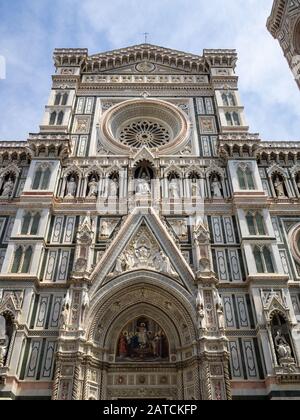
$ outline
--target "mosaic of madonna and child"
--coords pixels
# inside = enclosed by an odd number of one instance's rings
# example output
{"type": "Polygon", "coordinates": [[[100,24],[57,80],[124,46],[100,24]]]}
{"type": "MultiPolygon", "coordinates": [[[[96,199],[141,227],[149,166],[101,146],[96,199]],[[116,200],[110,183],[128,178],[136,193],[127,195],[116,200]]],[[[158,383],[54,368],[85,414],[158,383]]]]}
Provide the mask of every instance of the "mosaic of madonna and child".
{"type": "Polygon", "coordinates": [[[137,361],[168,361],[169,355],[169,347],[166,335],[159,325],[155,321],[145,318],[140,318],[140,319],[133,321],[126,325],[121,334],[118,342],[117,355],[116,361],[120,362],[137,361]]]}

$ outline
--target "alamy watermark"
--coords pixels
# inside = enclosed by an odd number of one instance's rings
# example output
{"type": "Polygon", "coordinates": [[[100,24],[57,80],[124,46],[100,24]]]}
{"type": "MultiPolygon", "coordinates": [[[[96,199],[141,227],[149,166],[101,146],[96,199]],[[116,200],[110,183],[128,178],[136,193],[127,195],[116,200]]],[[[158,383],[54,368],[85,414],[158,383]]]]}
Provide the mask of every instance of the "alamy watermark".
{"type": "Polygon", "coordinates": [[[6,61],[5,57],[0,55],[0,80],[2,80],[6,79],[6,61]]]}

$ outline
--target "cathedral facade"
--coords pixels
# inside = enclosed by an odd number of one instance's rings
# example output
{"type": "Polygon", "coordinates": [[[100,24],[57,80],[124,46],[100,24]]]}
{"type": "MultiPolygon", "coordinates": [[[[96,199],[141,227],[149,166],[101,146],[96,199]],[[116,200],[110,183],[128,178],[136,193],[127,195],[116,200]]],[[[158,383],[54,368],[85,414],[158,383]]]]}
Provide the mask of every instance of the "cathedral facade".
{"type": "Polygon", "coordinates": [[[272,11],[267,23],[267,28],[274,38],[278,40],[299,87],[300,88],[300,0],[274,0],[272,11]]]}
{"type": "Polygon", "coordinates": [[[300,143],[265,142],[249,131],[238,90],[238,78],[235,73],[237,55],[234,50],[206,50],[199,56],[146,44],[89,56],[87,49],[59,49],[54,52],[55,69],[52,88],[39,133],[31,134],[26,142],[0,142],[0,399],[102,400],[135,399],[205,400],[300,398],[300,143]]]}

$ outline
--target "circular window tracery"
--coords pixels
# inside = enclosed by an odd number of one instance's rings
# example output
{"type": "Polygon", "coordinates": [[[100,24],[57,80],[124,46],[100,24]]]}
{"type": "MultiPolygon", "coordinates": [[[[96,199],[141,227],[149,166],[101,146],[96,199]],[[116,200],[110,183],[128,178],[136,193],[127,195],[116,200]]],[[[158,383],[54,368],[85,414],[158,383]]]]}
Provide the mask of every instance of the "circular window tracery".
{"type": "Polygon", "coordinates": [[[166,144],[171,140],[171,136],[170,131],[165,125],[155,121],[147,120],[137,120],[139,121],[134,121],[125,127],[121,129],[119,136],[121,142],[125,145],[135,148],[139,148],[145,146],[152,148],[156,148],[162,146],[166,144]]]}
{"type": "Polygon", "coordinates": [[[138,150],[144,147],[154,150],[161,154],[175,153],[183,148],[189,140],[191,127],[187,115],[174,105],[161,100],[148,98],[146,99],[140,99],[128,100],[118,104],[109,109],[102,117],[100,127],[102,136],[101,141],[104,147],[117,153],[125,154],[130,153],[130,149],[138,150]]]}

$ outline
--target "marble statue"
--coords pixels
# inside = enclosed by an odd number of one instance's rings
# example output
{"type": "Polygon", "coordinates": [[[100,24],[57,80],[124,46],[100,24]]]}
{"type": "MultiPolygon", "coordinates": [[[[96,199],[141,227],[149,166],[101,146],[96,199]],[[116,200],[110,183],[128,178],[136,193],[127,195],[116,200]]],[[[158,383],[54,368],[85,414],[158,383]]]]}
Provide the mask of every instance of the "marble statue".
{"type": "Polygon", "coordinates": [[[11,198],[11,197],[13,190],[14,186],[14,182],[13,182],[12,178],[10,178],[4,183],[2,192],[1,197],[4,198],[11,198]]]}
{"type": "Polygon", "coordinates": [[[191,187],[192,193],[192,197],[198,197],[199,195],[199,188],[198,181],[200,180],[196,179],[192,179],[191,187]]]}
{"type": "Polygon", "coordinates": [[[206,328],[205,315],[204,302],[200,292],[199,290],[197,296],[196,301],[196,305],[199,321],[199,329],[204,329],[206,328]]]}
{"type": "Polygon", "coordinates": [[[83,292],[82,303],[81,320],[81,322],[83,322],[86,310],[89,308],[90,304],[90,300],[89,295],[87,290],[84,290],[83,292]]]}
{"type": "Polygon", "coordinates": [[[166,274],[173,274],[172,265],[171,267],[170,259],[162,252],[164,251],[161,251],[157,253],[154,258],[155,268],[159,271],[166,274]]]}
{"type": "Polygon", "coordinates": [[[74,177],[71,177],[69,181],[67,183],[67,192],[66,197],[69,198],[74,198],[76,194],[77,186],[77,185],[76,181],[74,177]]]}
{"type": "Polygon", "coordinates": [[[177,179],[173,179],[170,183],[169,186],[170,198],[177,199],[180,197],[180,194],[178,181],[177,179]]]}
{"type": "Polygon", "coordinates": [[[187,236],[188,232],[187,224],[185,220],[176,220],[173,224],[173,228],[177,236],[181,237],[183,238],[187,236]]]}
{"type": "Polygon", "coordinates": [[[286,195],[284,189],[284,182],[279,179],[278,175],[274,182],[274,186],[276,194],[278,198],[285,197],[286,197],[286,195]]]}
{"type": "Polygon", "coordinates": [[[61,329],[65,329],[67,325],[69,312],[68,307],[65,305],[64,304],[60,317],[59,325],[61,329]]]}
{"type": "Polygon", "coordinates": [[[113,178],[115,179],[110,180],[109,191],[109,196],[112,197],[116,197],[118,196],[119,184],[117,178],[113,178]]]}
{"type": "Polygon", "coordinates": [[[288,343],[285,338],[282,334],[281,330],[278,330],[274,339],[276,350],[279,357],[279,361],[281,361],[283,359],[291,359],[292,357],[292,353],[290,345],[288,343]]]}
{"type": "Polygon", "coordinates": [[[124,272],[124,260],[122,255],[117,258],[115,272],[118,274],[120,274],[124,272]]]}
{"type": "Polygon", "coordinates": [[[143,174],[141,179],[138,179],[137,182],[137,191],[136,189],[137,194],[143,195],[147,195],[151,193],[151,191],[149,183],[149,178],[145,175],[147,174],[143,174]]]}
{"type": "Polygon", "coordinates": [[[217,290],[215,290],[214,293],[214,299],[216,307],[217,314],[219,327],[221,329],[225,329],[225,325],[224,310],[223,303],[222,299],[217,290]]]}
{"type": "Polygon", "coordinates": [[[109,222],[105,220],[103,220],[101,226],[100,236],[103,237],[107,238],[110,237],[111,231],[111,226],[109,222]]]}
{"type": "Polygon", "coordinates": [[[88,197],[91,198],[97,198],[98,194],[98,181],[97,183],[96,178],[92,178],[88,185],[89,189],[88,197]]]}
{"type": "Polygon", "coordinates": [[[6,319],[1,314],[0,319],[0,368],[3,367],[4,367],[5,362],[5,358],[7,354],[9,342],[9,339],[6,332],[7,327],[6,323],[6,319]]]}
{"type": "Polygon", "coordinates": [[[212,180],[211,187],[211,189],[213,197],[217,198],[221,198],[223,197],[222,192],[222,186],[220,182],[217,177],[216,175],[212,180]]]}
{"type": "Polygon", "coordinates": [[[126,251],[123,258],[125,265],[125,271],[129,271],[133,269],[135,266],[135,261],[134,257],[130,252],[126,251]]]}

